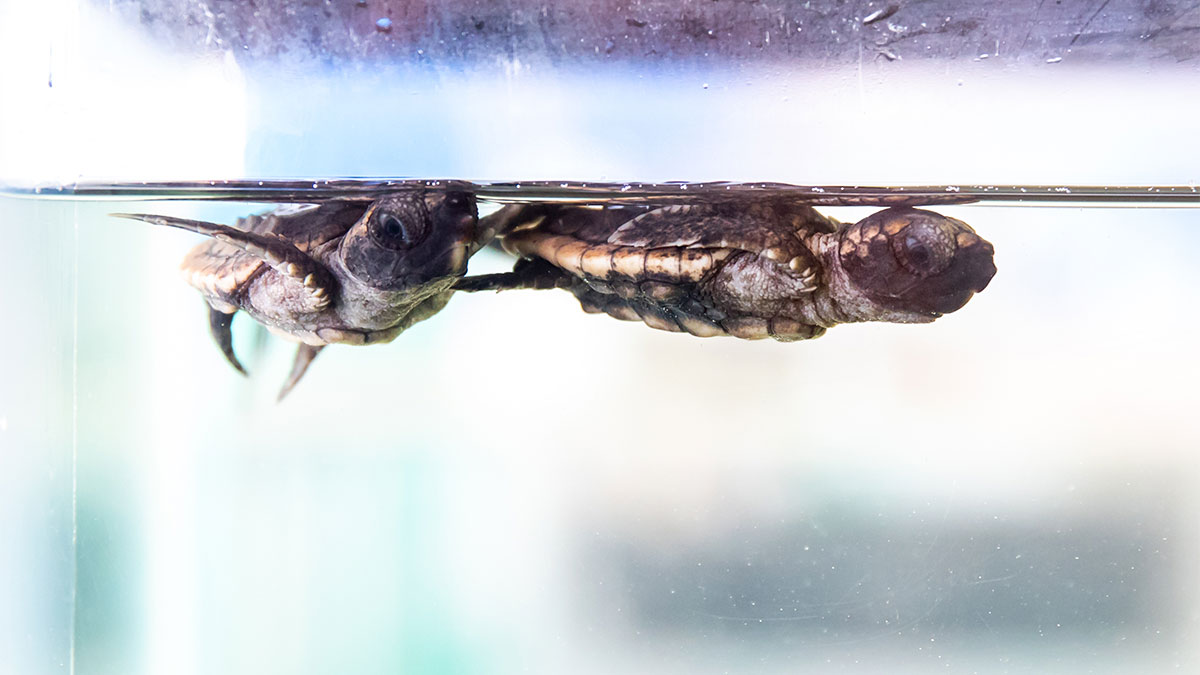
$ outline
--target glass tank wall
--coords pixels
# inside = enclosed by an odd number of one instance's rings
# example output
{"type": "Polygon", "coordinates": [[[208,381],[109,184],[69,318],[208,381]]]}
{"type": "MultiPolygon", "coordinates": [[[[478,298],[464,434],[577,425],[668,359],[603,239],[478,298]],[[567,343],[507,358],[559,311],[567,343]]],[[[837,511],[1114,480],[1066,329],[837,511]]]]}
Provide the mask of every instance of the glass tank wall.
{"type": "MultiPolygon", "coordinates": [[[[227,222],[270,205],[240,203],[0,200],[0,673],[977,672],[981,673],[1188,672],[1200,665],[1197,361],[1198,209],[967,205],[935,208],[969,223],[996,247],[997,277],[964,309],[927,326],[864,324],[835,327],[819,340],[790,344],[690,338],[582,313],[571,295],[558,291],[465,295],[388,346],[328,348],[285,402],[275,403],[293,348],[240,316],[233,339],[252,375],[239,377],[210,342],[202,301],[176,271],[196,236],[107,217],[108,212],[150,212],[227,222]]],[[[1197,185],[1200,10],[1181,2],[558,2],[73,2],[2,4],[0,174],[11,185],[109,180],[394,176],[505,180],[763,180],[812,185],[1012,184],[1197,185]]],[[[471,272],[503,271],[512,261],[486,250],[471,261],[471,272]]],[[[852,221],[872,210],[838,207],[827,214],[852,221]]]]}

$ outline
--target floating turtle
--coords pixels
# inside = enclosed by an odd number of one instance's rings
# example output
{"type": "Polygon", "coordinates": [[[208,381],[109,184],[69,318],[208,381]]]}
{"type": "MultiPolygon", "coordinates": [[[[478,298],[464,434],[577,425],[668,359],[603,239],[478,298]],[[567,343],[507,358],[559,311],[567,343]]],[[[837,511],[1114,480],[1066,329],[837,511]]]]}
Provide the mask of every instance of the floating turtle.
{"type": "Polygon", "coordinates": [[[835,324],[868,321],[925,323],[963,307],[973,294],[983,290],[994,274],[993,247],[962,221],[912,207],[886,208],[856,223],[840,224],[804,204],[766,201],[747,204],[590,207],[512,204],[483,220],[503,221],[503,249],[522,258],[513,272],[464,278],[455,287],[467,291],[560,287],[573,292],[586,312],[603,312],[622,320],[641,321],[654,328],[706,337],[722,335],[790,341],[818,337],[835,324]]]}
{"type": "Polygon", "coordinates": [[[233,315],[240,309],[277,334],[300,343],[292,370],[278,396],[281,400],[301,378],[314,357],[328,344],[371,344],[391,341],[408,327],[437,313],[450,299],[454,282],[465,274],[468,258],[492,236],[478,227],[475,198],[467,192],[439,192],[418,190],[390,194],[371,201],[334,200],[298,208],[289,206],[238,220],[237,227],[159,215],[118,213],[112,215],[190,230],[214,238],[191,249],[180,266],[186,280],[202,293],[209,307],[211,332],[225,357],[240,372],[247,373],[233,351],[230,328],[233,315]]]}

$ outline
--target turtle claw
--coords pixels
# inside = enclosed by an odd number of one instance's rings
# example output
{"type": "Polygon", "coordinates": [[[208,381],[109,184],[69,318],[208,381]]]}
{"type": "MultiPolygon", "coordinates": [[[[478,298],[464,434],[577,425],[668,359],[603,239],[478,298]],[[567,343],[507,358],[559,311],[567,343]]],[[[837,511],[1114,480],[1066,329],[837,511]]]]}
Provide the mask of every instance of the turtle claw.
{"type": "Polygon", "coordinates": [[[317,346],[301,343],[298,348],[291,372],[281,389],[277,397],[277,402],[282,401],[304,375],[312,361],[316,356],[324,347],[324,345],[317,346]]]}
{"type": "Polygon", "coordinates": [[[234,314],[222,312],[209,305],[209,320],[211,333],[218,346],[230,364],[240,373],[244,376],[249,374],[237,358],[232,345],[231,325],[234,314]]]}

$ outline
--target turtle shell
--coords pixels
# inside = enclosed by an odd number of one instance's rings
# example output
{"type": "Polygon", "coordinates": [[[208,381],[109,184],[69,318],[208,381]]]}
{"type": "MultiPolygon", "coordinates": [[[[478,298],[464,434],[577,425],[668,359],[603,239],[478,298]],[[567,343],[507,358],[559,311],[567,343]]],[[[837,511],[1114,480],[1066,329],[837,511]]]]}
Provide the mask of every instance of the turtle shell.
{"type": "Polygon", "coordinates": [[[503,246],[516,255],[545,261],[579,281],[568,286],[588,312],[604,312],[623,320],[640,320],[654,328],[700,336],[731,335],[749,338],[805,339],[823,332],[823,328],[783,320],[747,323],[730,316],[713,302],[708,282],[737,258],[765,259],[772,289],[763,291],[764,296],[780,292],[787,298],[814,290],[820,267],[805,239],[837,230],[837,224],[806,205],[756,203],[731,205],[676,205],[657,208],[626,206],[599,208],[567,207],[536,214],[505,234],[503,246]]]}
{"type": "Polygon", "coordinates": [[[787,341],[817,337],[834,324],[865,321],[924,323],[962,307],[973,294],[983,290],[995,272],[992,247],[963,222],[931,212],[902,207],[878,212],[854,224],[840,225],[804,204],[766,202],[667,206],[659,208],[628,206],[600,208],[562,207],[529,211],[523,220],[503,234],[503,247],[513,254],[545,264],[541,268],[526,266],[504,279],[482,280],[461,286],[470,290],[561,287],[572,291],[587,312],[603,312],[620,319],[639,321],[658,329],[702,336],[728,335],[749,339],[771,338],[787,341]]]}
{"type": "MultiPolygon", "coordinates": [[[[360,201],[330,201],[315,205],[287,205],[268,212],[238,219],[235,227],[240,230],[276,237],[289,243],[303,253],[310,253],[319,246],[344,236],[371,205],[360,201]]],[[[232,313],[238,309],[237,297],[250,281],[269,267],[262,258],[217,239],[207,239],[189,251],[181,264],[180,269],[187,283],[199,290],[218,311],[232,313]]]]}
{"type": "Polygon", "coordinates": [[[777,247],[791,247],[797,238],[813,232],[833,232],[837,226],[836,222],[826,218],[807,205],[781,203],[757,202],[748,204],[675,205],[649,210],[620,225],[607,239],[608,243],[643,248],[683,247],[688,248],[721,248],[761,253],[777,247]]]}
{"type": "Polygon", "coordinates": [[[625,206],[599,208],[571,207],[556,209],[508,232],[502,245],[514,255],[548,260],[561,270],[588,280],[609,283],[656,281],[668,284],[697,283],[733,253],[745,252],[784,262],[800,275],[812,270],[814,261],[803,239],[812,234],[834,232],[838,224],[805,205],[769,204],[738,205],[675,205],[657,208],[625,206]]]}

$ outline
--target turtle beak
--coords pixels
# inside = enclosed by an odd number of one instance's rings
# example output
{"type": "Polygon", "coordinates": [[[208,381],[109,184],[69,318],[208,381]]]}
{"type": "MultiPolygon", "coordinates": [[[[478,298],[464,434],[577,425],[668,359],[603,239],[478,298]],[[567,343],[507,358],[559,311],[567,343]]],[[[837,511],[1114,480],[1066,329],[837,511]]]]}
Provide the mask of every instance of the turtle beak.
{"type": "Polygon", "coordinates": [[[477,220],[473,215],[465,214],[452,222],[451,229],[452,233],[449,245],[445,251],[443,260],[449,275],[463,276],[466,272],[468,259],[476,252],[490,241],[490,237],[486,238],[481,235],[481,228],[478,227],[477,220]]]}
{"type": "Polygon", "coordinates": [[[487,246],[494,240],[498,233],[496,229],[490,226],[486,219],[478,219],[473,217],[465,216],[460,221],[461,225],[468,234],[468,244],[469,254],[473,254],[483,248],[487,246]]]}
{"type": "Polygon", "coordinates": [[[956,235],[956,241],[960,254],[966,256],[965,274],[968,280],[967,286],[975,293],[981,292],[987,287],[997,270],[994,264],[994,248],[991,243],[981,238],[968,226],[956,220],[964,229],[956,235]]]}
{"type": "Polygon", "coordinates": [[[979,238],[978,243],[973,243],[970,248],[970,256],[967,274],[971,282],[968,286],[976,293],[981,292],[987,287],[997,271],[994,261],[994,247],[988,242],[979,238]]]}
{"type": "Polygon", "coordinates": [[[470,246],[465,243],[454,245],[449,252],[447,258],[447,264],[451,275],[460,276],[466,274],[467,262],[472,251],[470,246]]]}

